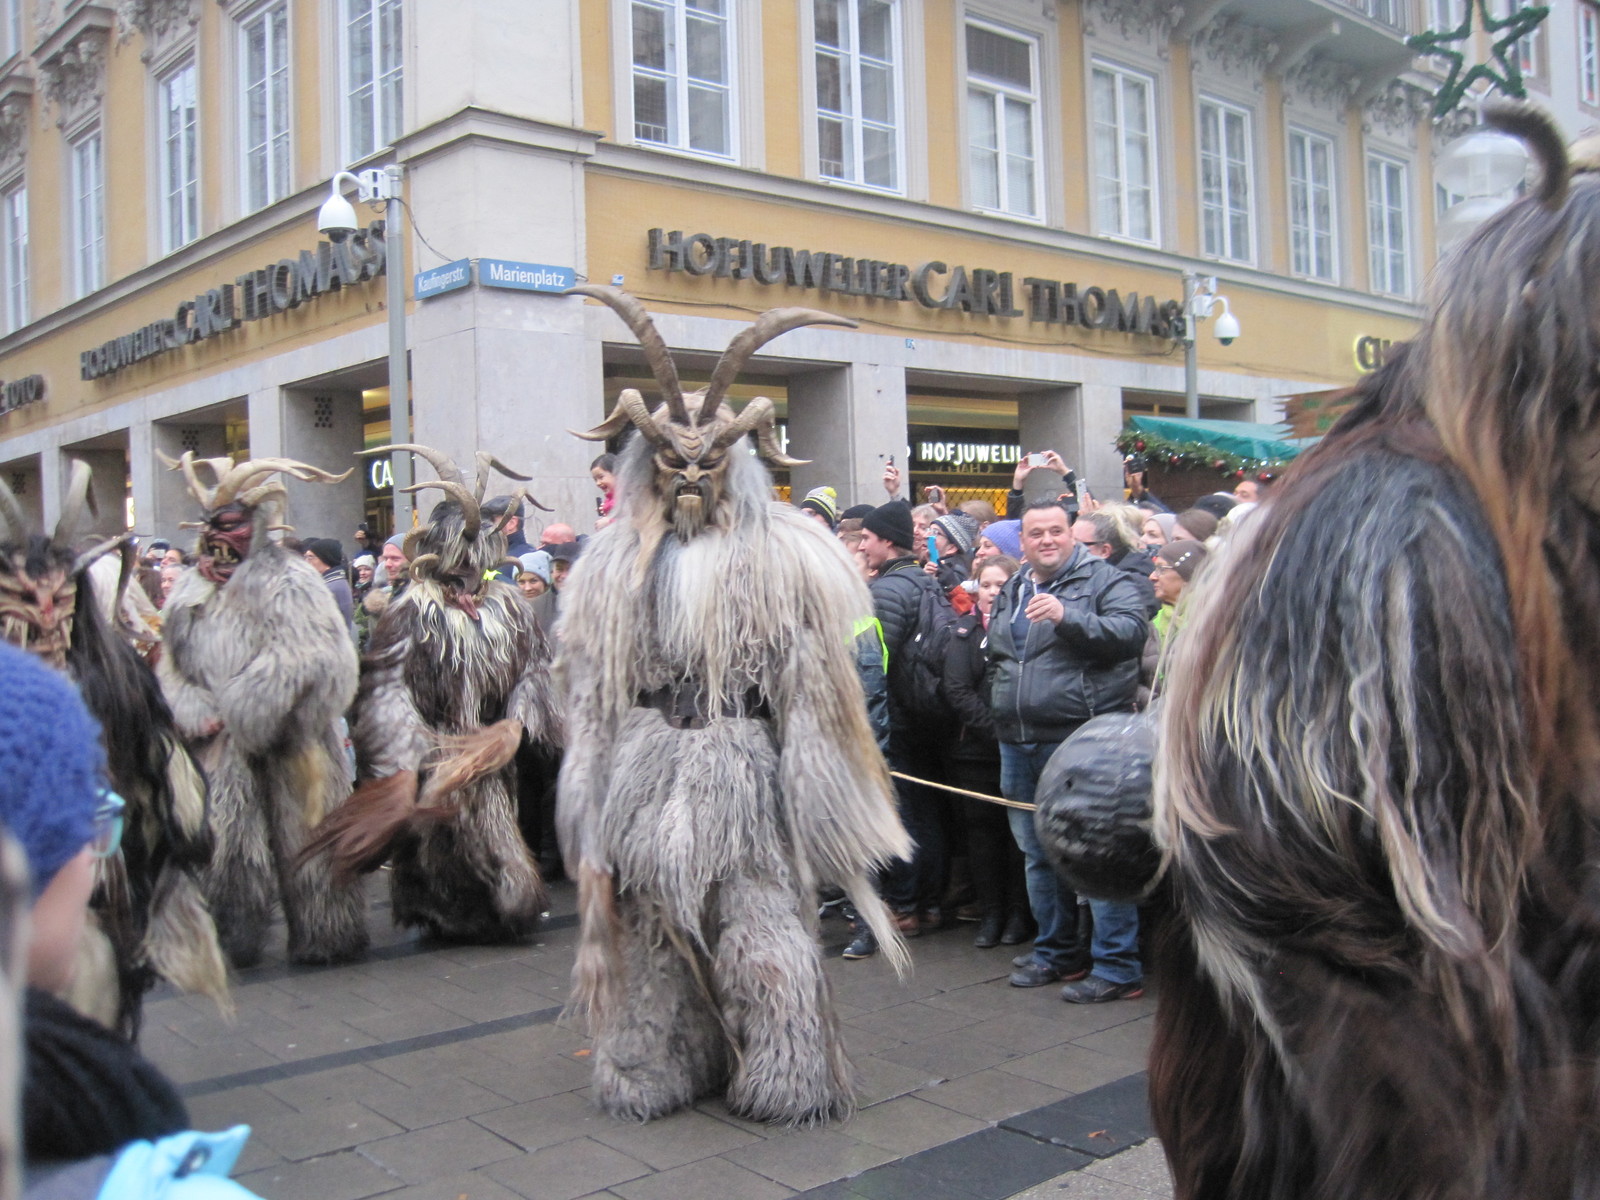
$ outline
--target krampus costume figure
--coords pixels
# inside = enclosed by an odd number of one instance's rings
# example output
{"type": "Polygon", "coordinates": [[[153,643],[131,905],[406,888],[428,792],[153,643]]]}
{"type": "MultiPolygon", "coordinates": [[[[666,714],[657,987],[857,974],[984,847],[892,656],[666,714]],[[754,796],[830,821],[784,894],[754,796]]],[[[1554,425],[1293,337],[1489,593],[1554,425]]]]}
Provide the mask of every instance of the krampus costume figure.
{"type": "Polygon", "coordinates": [[[1156,821],[1173,902],[1150,1080],[1156,1121],[1182,1200],[1395,1198],[1528,1200],[1600,1195],[1600,381],[1600,174],[1572,173],[1553,126],[1531,108],[1505,108],[1491,119],[1528,139],[1542,168],[1540,182],[1440,264],[1420,335],[1359,388],[1356,406],[1292,471],[1199,587],[1174,650],[1157,762],[1156,821]]]}
{"type": "Polygon", "coordinates": [[[164,651],[157,672],[178,726],[209,779],[215,851],[203,881],[225,952],[241,968],[259,961],[275,902],[282,901],[292,962],[340,962],[362,953],[367,943],[363,898],[358,887],[336,885],[323,862],[297,861],[310,829],[346,799],[350,788],[338,723],[357,690],[357,660],[350,634],[320,574],[268,536],[285,495],[280,472],[311,483],[344,479],[291,459],[267,458],[236,464],[229,458],[200,460],[187,451],[177,464],[204,512],[197,565],[177,582],[165,607],[164,651]],[[216,486],[204,486],[198,469],[208,469],[216,486]]]}
{"type": "Polygon", "coordinates": [[[228,1006],[226,968],[197,879],[212,851],[204,779],[178,737],[171,714],[149,667],[104,616],[107,607],[94,592],[92,566],[118,548],[123,556],[122,588],[130,579],[132,551],[125,535],[84,548],[81,535],[89,501],[90,467],[74,461],[62,513],[52,536],[32,532],[12,492],[0,481],[0,636],[74,678],[106,741],[108,781],[128,804],[120,853],[99,862],[91,928],[70,999],[91,1015],[116,1026],[131,1038],[137,1033],[142,997],[159,975],[183,989],[205,993],[228,1006]]]}
{"type": "Polygon", "coordinates": [[[781,332],[811,323],[852,323],[801,308],[769,312],[733,341],[703,392],[685,397],[665,345],[638,301],[608,287],[573,288],[616,309],[640,340],[666,403],[652,413],[636,390],[623,390],[612,418],[583,436],[599,441],[636,428],[622,456],[617,522],[592,538],[567,585],[558,637],[558,672],[569,724],[557,811],[566,863],[578,871],[583,930],[575,971],[575,1002],[593,1018],[596,1102],[612,1115],[645,1121],[724,1089],[730,1109],[754,1120],[804,1123],[842,1115],[853,1107],[850,1073],[822,971],[813,913],[818,884],[842,885],[898,967],[906,952],[867,877],[874,866],[911,852],[892,805],[887,772],[869,726],[853,653],[853,622],[871,612],[870,598],[838,542],[815,522],[770,501],[770,479],[743,444],[751,432],[767,461],[788,466],[773,434],[771,401],[757,397],[736,417],[722,398],[751,353],[781,332]]]}
{"type": "Polygon", "coordinates": [[[441,478],[406,490],[441,489],[448,496],[406,543],[412,582],[383,612],[374,629],[363,669],[353,733],[362,783],[350,802],[325,822],[308,853],[330,849],[337,877],[346,878],[391,858],[394,921],[454,940],[492,943],[531,933],[546,900],[542,880],[517,824],[515,754],[523,735],[547,746],[559,745],[559,723],[551,700],[549,646],[520,590],[490,577],[507,553],[501,526],[518,511],[514,502],[496,525],[485,525],[480,510],[491,470],[522,480],[492,457],[480,452],[475,492],[451,459],[425,446],[407,445],[369,451],[409,450],[429,460],[441,478]]]}

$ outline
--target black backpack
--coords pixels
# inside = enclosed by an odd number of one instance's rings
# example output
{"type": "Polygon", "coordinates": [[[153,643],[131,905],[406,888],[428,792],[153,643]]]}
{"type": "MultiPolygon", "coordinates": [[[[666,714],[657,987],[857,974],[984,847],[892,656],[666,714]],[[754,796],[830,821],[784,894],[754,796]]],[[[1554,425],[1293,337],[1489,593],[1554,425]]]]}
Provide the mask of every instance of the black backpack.
{"type": "Polygon", "coordinates": [[[944,666],[958,616],[943,590],[931,581],[922,588],[915,632],[905,643],[899,652],[903,664],[898,672],[900,684],[900,700],[911,715],[933,726],[950,727],[956,724],[955,713],[945,697],[942,685],[944,666]]]}

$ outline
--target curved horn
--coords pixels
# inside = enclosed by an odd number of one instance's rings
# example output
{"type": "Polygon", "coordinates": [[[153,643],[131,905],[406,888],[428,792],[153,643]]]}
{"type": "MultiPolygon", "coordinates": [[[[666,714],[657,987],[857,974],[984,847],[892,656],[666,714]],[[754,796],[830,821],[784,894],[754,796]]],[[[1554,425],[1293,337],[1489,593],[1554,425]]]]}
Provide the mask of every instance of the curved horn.
{"type": "Polygon", "coordinates": [[[353,468],[337,475],[306,463],[284,458],[268,457],[248,460],[235,466],[220,477],[214,496],[214,507],[221,507],[234,501],[242,491],[249,491],[261,476],[280,472],[304,482],[336,483],[347,479],[353,472],[353,468]]]}
{"type": "Polygon", "coordinates": [[[92,470],[88,464],[78,459],[73,459],[61,514],[56,525],[52,541],[59,545],[70,545],[80,534],[85,514],[96,512],[90,489],[92,470]]]}
{"type": "Polygon", "coordinates": [[[432,465],[440,478],[450,482],[464,485],[466,481],[463,473],[450,457],[433,448],[413,443],[395,443],[356,452],[361,456],[374,456],[400,450],[406,450],[422,458],[432,465]]]}
{"type": "Polygon", "coordinates": [[[771,465],[788,468],[806,464],[809,460],[792,458],[783,453],[778,443],[774,421],[774,406],[769,398],[759,396],[752,399],[734,422],[718,433],[714,445],[725,449],[747,433],[755,432],[759,455],[771,465]]]}
{"type": "Polygon", "coordinates": [[[604,423],[587,432],[568,431],[585,440],[604,441],[614,436],[631,424],[635,427],[652,443],[659,446],[666,445],[668,440],[657,424],[654,414],[647,407],[641,394],[636,389],[626,388],[619,395],[617,405],[604,423]]]}
{"type": "Polygon", "coordinates": [[[287,499],[287,490],[280,481],[272,481],[255,486],[247,490],[239,496],[240,502],[247,507],[253,508],[258,507],[270,499],[287,499]]]}
{"type": "Polygon", "coordinates": [[[701,424],[715,411],[717,404],[753,355],[761,346],[788,331],[808,325],[829,324],[856,329],[858,323],[851,319],[805,308],[791,307],[769,310],[733,339],[717,363],[707,387],[706,399],[700,410],[701,424]]]}
{"type": "Polygon", "coordinates": [[[477,469],[476,491],[481,500],[486,491],[491,472],[496,470],[504,477],[521,482],[530,482],[531,477],[512,470],[491,454],[485,451],[478,451],[476,455],[477,469]]]}
{"type": "Polygon", "coordinates": [[[1540,168],[1540,177],[1535,194],[1541,204],[1552,209],[1558,207],[1565,198],[1571,174],[1571,165],[1560,132],[1549,115],[1542,108],[1530,103],[1497,101],[1484,104],[1483,115],[1486,124],[1523,141],[1540,168]]]}
{"type": "Polygon", "coordinates": [[[581,284],[567,290],[566,295],[577,294],[596,299],[611,308],[622,318],[639,342],[651,371],[662,390],[665,403],[672,418],[682,424],[690,424],[684,403],[681,385],[669,350],[647,311],[637,298],[607,285],[581,284]]]}
{"type": "Polygon", "coordinates": [[[481,528],[482,520],[478,499],[463,484],[442,479],[414,484],[400,489],[403,493],[414,493],[429,489],[437,489],[446,493],[447,497],[456,500],[462,509],[465,524],[464,535],[468,540],[476,539],[481,528]]]}
{"type": "Polygon", "coordinates": [[[21,542],[27,538],[29,524],[18,500],[7,484],[0,479],[0,542],[21,542]]]}
{"type": "Polygon", "coordinates": [[[198,478],[197,463],[203,461],[209,466],[215,479],[220,480],[228,469],[233,466],[231,458],[198,460],[194,452],[189,450],[184,451],[178,460],[173,460],[159,450],[155,452],[158,459],[171,470],[181,470],[190,493],[204,510],[214,508],[215,487],[206,487],[198,478]]]}
{"type": "MultiPolygon", "coordinates": [[[[133,536],[131,532],[124,532],[99,543],[77,555],[70,570],[70,575],[75,576],[106,554],[128,543],[133,536]]],[[[126,563],[119,578],[118,597],[123,593],[128,576],[126,563]]]]}

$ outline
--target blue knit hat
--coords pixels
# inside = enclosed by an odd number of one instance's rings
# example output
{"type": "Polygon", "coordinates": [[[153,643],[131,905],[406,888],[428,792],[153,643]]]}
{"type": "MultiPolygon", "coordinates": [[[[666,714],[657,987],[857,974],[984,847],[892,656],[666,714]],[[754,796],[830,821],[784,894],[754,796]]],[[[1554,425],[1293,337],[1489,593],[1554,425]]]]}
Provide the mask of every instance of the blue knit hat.
{"type": "Polygon", "coordinates": [[[1016,560],[1022,559],[1020,540],[1020,519],[1007,519],[993,522],[982,529],[982,536],[986,537],[1004,554],[1016,560]]]}
{"type": "Polygon", "coordinates": [[[0,821],[26,850],[36,897],[63,866],[83,849],[94,835],[94,817],[104,785],[104,756],[98,725],[87,711],[74,684],[32,656],[0,642],[0,821]]]}

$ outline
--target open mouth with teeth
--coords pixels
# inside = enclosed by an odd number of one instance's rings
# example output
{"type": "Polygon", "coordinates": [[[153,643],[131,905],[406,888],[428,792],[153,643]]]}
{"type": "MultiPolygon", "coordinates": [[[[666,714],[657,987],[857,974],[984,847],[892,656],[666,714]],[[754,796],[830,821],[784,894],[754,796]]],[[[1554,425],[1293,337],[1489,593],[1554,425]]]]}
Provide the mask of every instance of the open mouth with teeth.
{"type": "Polygon", "coordinates": [[[203,576],[215,583],[225,582],[243,560],[243,553],[225,536],[208,534],[201,540],[198,568],[203,576]]]}

